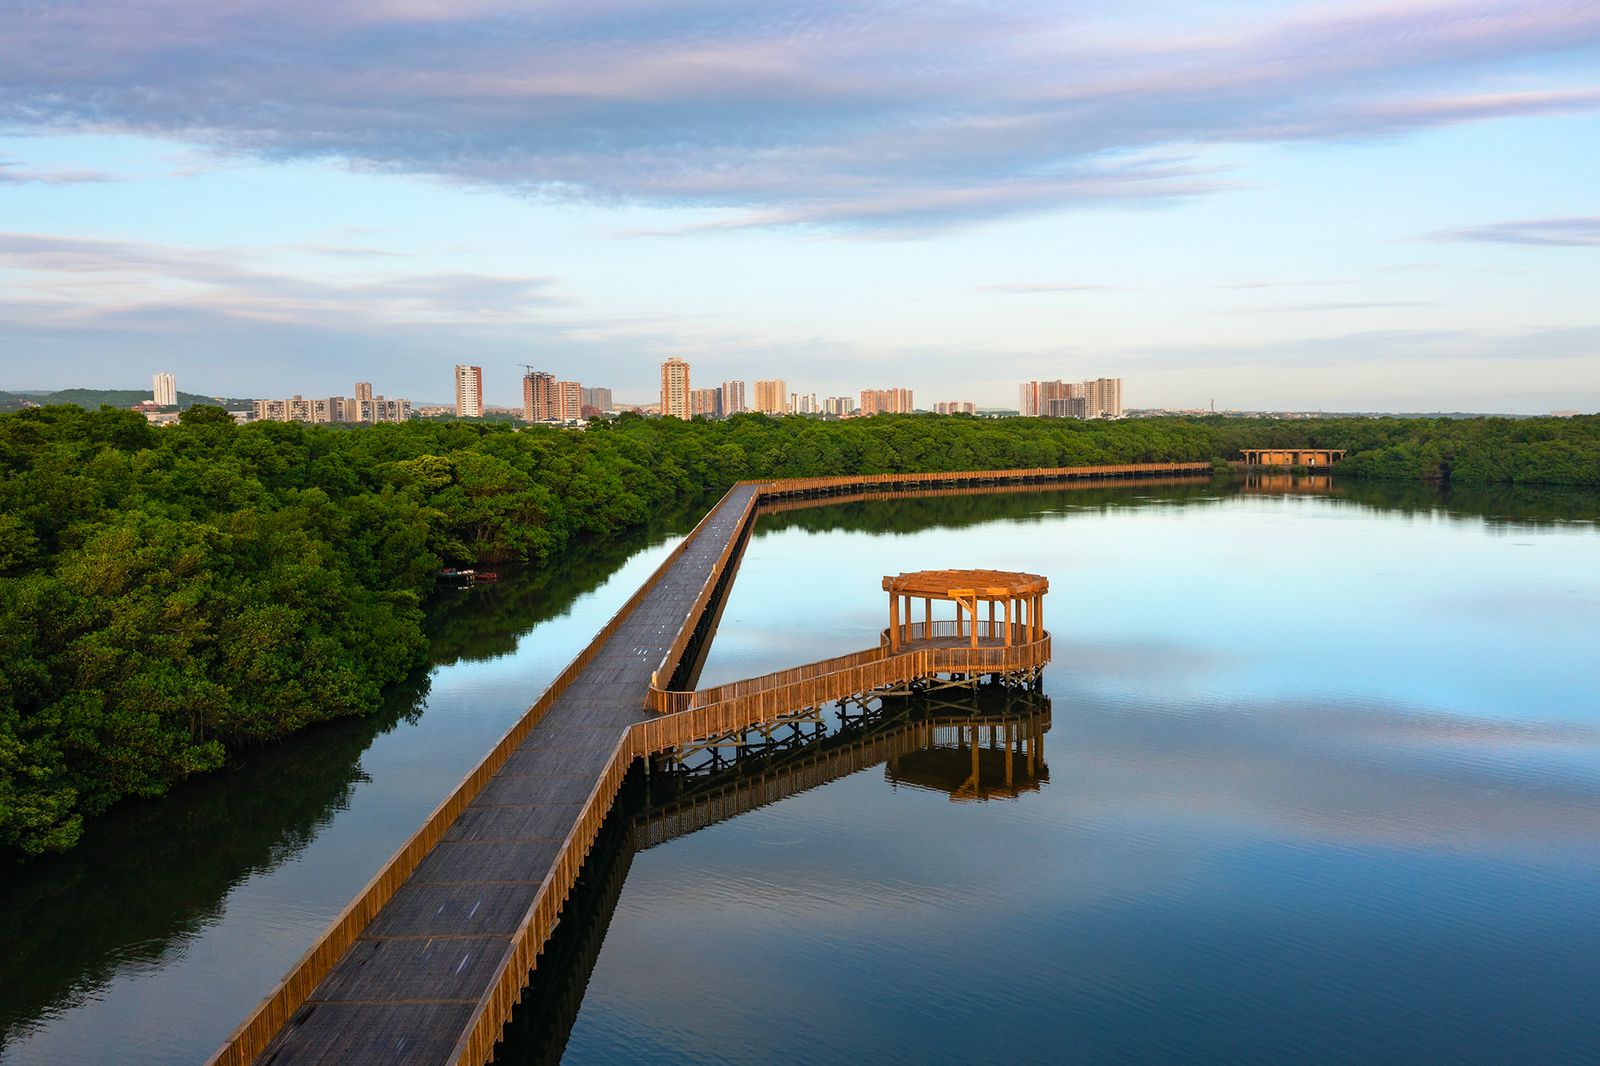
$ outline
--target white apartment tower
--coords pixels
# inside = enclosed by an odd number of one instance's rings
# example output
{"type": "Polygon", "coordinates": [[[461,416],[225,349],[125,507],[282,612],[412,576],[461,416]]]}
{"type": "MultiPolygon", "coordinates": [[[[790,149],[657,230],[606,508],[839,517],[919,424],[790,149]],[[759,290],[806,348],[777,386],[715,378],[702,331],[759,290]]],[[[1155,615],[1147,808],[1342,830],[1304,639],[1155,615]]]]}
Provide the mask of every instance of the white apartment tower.
{"type": "Polygon", "coordinates": [[[153,375],[153,400],[156,405],[168,407],[177,405],[177,393],[174,374],[166,372],[158,372],[153,375]]]}
{"type": "Polygon", "coordinates": [[[478,366],[456,365],[455,369],[455,412],[457,417],[483,417],[482,367],[478,366]]]}
{"type": "Polygon", "coordinates": [[[1101,378],[1082,383],[1085,401],[1085,418],[1122,418],[1121,378],[1101,378]]]}

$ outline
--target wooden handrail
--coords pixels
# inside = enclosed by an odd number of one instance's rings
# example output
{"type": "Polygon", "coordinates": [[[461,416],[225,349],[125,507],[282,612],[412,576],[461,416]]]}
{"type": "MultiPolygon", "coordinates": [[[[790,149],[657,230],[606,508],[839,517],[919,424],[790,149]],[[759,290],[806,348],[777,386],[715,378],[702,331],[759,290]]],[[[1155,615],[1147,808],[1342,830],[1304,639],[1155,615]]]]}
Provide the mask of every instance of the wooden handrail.
{"type": "Polygon", "coordinates": [[[254,1061],[460,815],[640,603],[660,582],[737,488],[756,486],[661,665],[644,701],[648,709],[679,710],[638,723],[625,732],[510,945],[501,972],[476,1006],[472,1023],[456,1047],[455,1062],[485,1062],[578,873],[632,759],[713,734],[745,728],[795,707],[792,700],[858,683],[862,691],[938,672],[989,672],[1030,668],[1049,661],[1049,635],[1031,644],[1000,647],[919,649],[890,656],[877,648],[839,658],[860,661],[809,679],[797,678],[761,692],[752,690],[702,706],[693,706],[695,693],[662,691],[693,636],[693,632],[744,537],[761,501],[858,486],[958,484],[1135,476],[1139,474],[1209,472],[1209,463],[1171,463],[914,474],[888,474],[738,483],[702,518],[486,755],[402,845],[208,1061],[233,1066],[254,1061]]]}
{"type": "Polygon", "coordinates": [[[721,505],[720,501],[669,554],[508,731],[487,755],[433,811],[414,835],[404,842],[274,988],[207,1062],[220,1066],[245,1066],[258,1056],[417,866],[574,680],[586,668],[613,633],[666,574],[721,505]]]}

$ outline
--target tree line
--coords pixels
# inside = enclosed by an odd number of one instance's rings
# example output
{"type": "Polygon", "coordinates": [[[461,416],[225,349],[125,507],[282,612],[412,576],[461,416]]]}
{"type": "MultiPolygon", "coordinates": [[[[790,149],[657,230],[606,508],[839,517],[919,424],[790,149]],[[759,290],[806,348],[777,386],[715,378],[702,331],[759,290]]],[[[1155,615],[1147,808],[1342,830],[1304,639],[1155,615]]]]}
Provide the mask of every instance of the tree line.
{"type": "Polygon", "coordinates": [[[1339,447],[1351,450],[1339,473],[1366,478],[1438,479],[1466,483],[1600,485],[1600,419],[1326,419],[1309,421],[1172,418],[1108,422],[890,415],[840,422],[744,415],[717,422],[622,417],[582,431],[460,422],[345,427],[271,423],[237,426],[221,409],[195,406],[173,427],[156,429],[134,412],[60,406],[0,416],[0,849],[20,857],[70,848],[88,820],[126,796],[160,796],[177,780],[222,766],[230,751],[277,738],[315,722],[373,711],[385,690],[423,665],[429,653],[422,608],[441,566],[516,561],[542,564],[744,478],[1234,459],[1242,447],[1339,447]]]}

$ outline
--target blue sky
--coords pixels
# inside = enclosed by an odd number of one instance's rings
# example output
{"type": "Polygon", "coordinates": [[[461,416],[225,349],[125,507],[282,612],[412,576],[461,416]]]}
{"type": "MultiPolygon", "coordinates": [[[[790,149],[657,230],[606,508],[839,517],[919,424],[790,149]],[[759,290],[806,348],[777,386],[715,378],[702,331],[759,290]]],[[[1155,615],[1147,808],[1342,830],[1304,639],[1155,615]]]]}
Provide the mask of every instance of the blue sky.
{"type": "Polygon", "coordinates": [[[490,402],[514,403],[521,362],[651,400],[662,358],[687,357],[697,385],[774,376],[823,395],[905,384],[924,407],[944,398],[1014,406],[1019,380],[1121,375],[1129,406],[1544,412],[1556,408],[1600,409],[1600,8],[1591,2],[1171,3],[1088,4],[593,2],[582,5],[466,0],[35,2],[0,17],[0,388],[145,385],[155,369],[175,371],[184,390],[250,395],[347,394],[357,379],[417,400],[448,399],[454,362],[484,364],[490,402]]]}

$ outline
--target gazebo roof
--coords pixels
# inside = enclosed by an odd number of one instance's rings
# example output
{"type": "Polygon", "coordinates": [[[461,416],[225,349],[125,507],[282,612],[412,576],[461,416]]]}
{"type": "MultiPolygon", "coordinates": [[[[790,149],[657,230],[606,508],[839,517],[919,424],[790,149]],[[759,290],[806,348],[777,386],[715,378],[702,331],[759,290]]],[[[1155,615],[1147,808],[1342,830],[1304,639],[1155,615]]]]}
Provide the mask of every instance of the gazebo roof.
{"type": "Polygon", "coordinates": [[[1048,592],[1048,578],[1035,574],[984,569],[960,570],[928,570],[883,577],[883,589],[888,592],[927,598],[953,599],[957,596],[987,598],[1022,597],[1048,592]]]}

